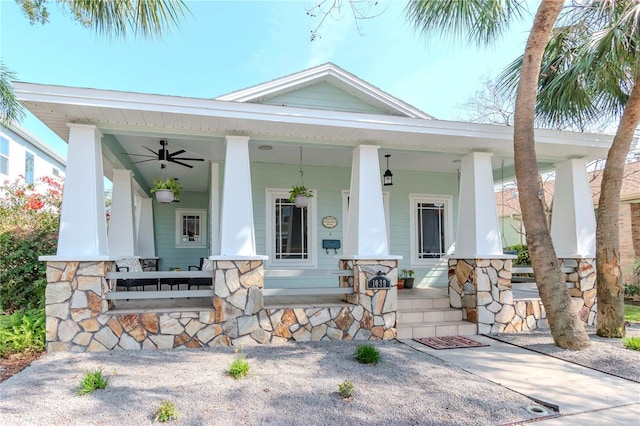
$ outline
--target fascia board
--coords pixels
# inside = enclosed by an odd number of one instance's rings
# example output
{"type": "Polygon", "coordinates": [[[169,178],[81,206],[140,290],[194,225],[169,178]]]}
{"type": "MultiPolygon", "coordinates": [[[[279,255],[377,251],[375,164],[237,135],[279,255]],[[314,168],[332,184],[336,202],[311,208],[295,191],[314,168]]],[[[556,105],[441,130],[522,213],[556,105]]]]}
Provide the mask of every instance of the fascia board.
{"type": "MultiPolygon", "coordinates": [[[[14,88],[17,100],[25,102],[60,104],[91,108],[108,108],[160,112],[171,114],[185,114],[214,117],[308,125],[337,127],[392,132],[402,132],[457,137],[500,140],[513,140],[513,127],[485,124],[411,118],[405,117],[331,111],[223,101],[207,99],[136,93],[16,82],[14,88]]],[[[541,129],[536,129],[536,143],[585,146],[599,148],[609,148],[613,135],[579,133],[541,129]]]]}

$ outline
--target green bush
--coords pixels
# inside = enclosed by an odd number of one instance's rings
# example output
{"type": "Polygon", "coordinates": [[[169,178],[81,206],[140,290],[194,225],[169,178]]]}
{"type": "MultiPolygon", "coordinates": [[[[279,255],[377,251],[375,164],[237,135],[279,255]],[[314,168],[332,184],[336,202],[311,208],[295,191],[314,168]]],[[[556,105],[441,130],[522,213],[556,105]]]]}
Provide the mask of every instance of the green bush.
{"type": "Polygon", "coordinates": [[[639,351],[640,351],[640,337],[627,337],[629,338],[624,338],[622,341],[625,347],[632,350],[639,351]]]}
{"type": "Polygon", "coordinates": [[[105,389],[109,383],[110,379],[109,376],[103,375],[103,371],[101,369],[92,370],[86,371],[82,378],[80,382],[80,387],[76,394],[81,395],[85,395],[93,392],[98,389],[105,389]]]}
{"type": "Polygon", "coordinates": [[[35,309],[24,312],[17,311],[10,315],[0,315],[0,356],[5,356],[11,353],[34,351],[43,351],[45,344],[45,314],[44,309],[35,309]]]}
{"type": "Polygon", "coordinates": [[[250,368],[249,363],[245,356],[241,354],[236,357],[227,370],[227,373],[236,379],[243,377],[249,373],[250,368]]]}
{"type": "Polygon", "coordinates": [[[43,177],[35,184],[26,184],[20,180],[0,186],[0,269],[0,310],[10,313],[14,311],[44,307],[44,295],[46,284],[46,263],[38,261],[38,256],[55,254],[62,195],[62,181],[57,178],[43,177]]]}
{"type": "Polygon", "coordinates": [[[156,412],[154,420],[160,422],[166,422],[172,420],[178,419],[179,415],[177,408],[175,403],[171,401],[166,400],[161,402],[159,407],[156,412]]]}
{"type": "Polygon", "coordinates": [[[348,381],[344,381],[338,385],[338,391],[341,396],[346,399],[346,398],[350,398],[354,395],[355,388],[352,382],[348,381]]]}
{"type": "Polygon", "coordinates": [[[360,363],[365,364],[376,364],[381,361],[381,356],[379,352],[373,345],[369,344],[363,344],[357,346],[354,355],[355,359],[360,363]]]}
{"type": "Polygon", "coordinates": [[[639,295],[640,293],[640,287],[639,285],[625,284],[625,286],[624,291],[625,295],[630,296],[639,295]]]}
{"type": "Polygon", "coordinates": [[[517,258],[513,262],[514,265],[521,265],[530,266],[531,264],[527,245],[515,245],[505,248],[510,251],[517,251],[517,258]]]}

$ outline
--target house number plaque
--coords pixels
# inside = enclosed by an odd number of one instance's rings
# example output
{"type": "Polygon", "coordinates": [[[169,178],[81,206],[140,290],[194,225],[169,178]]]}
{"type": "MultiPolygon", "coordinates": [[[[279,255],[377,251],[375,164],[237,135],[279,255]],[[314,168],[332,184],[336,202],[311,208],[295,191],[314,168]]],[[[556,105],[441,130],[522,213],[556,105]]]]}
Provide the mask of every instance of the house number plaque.
{"type": "Polygon", "coordinates": [[[381,289],[390,288],[390,280],[384,276],[383,272],[378,272],[377,276],[376,276],[372,278],[367,281],[367,289],[381,289]]]}

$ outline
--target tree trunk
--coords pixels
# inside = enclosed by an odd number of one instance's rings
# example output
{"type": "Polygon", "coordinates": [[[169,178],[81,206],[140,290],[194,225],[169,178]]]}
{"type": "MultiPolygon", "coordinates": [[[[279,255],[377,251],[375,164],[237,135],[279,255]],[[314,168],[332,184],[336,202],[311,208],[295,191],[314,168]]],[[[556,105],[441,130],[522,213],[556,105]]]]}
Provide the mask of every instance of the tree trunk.
{"type": "Polygon", "coordinates": [[[597,213],[596,247],[597,319],[597,332],[598,336],[617,338],[625,336],[624,315],[624,289],[622,272],[619,263],[620,254],[619,247],[619,202],[625,163],[626,158],[636,129],[640,121],[640,76],[637,76],[611,147],[609,151],[603,174],[597,213]]]}
{"type": "Polygon", "coordinates": [[[522,214],[526,231],[526,238],[540,296],[545,307],[550,328],[555,344],[561,348],[580,349],[590,346],[590,342],[584,327],[573,308],[571,299],[548,231],[542,202],[538,195],[543,188],[539,185],[534,133],[535,105],[538,81],[543,53],[550,38],[552,28],[563,6],[563,0],[543,0],[539,7],[525,49],[516,98],[514,125],[514,151],[516,176],[522,214]]]}

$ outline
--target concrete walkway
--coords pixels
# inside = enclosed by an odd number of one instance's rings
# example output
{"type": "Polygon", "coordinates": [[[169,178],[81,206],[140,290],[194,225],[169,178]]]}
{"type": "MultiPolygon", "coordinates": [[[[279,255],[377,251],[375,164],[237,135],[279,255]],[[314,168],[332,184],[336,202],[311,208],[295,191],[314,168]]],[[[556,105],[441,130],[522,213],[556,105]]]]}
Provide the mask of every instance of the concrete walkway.
{"type": "Polygon", "coordinates": [[[458,349],[436,350],[412,340],[401,340],[401,342],[481,377],[552,406],[558,406],[559,413],[549,410],[550,419],[538,422],[547,425],[640,425],[640,384],[597,371],[483,336],[471,336],[472,339],[490,345],[483,347],[458,349]]]}

